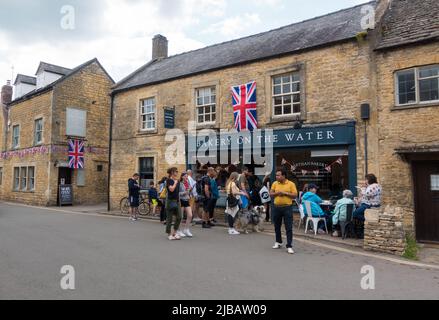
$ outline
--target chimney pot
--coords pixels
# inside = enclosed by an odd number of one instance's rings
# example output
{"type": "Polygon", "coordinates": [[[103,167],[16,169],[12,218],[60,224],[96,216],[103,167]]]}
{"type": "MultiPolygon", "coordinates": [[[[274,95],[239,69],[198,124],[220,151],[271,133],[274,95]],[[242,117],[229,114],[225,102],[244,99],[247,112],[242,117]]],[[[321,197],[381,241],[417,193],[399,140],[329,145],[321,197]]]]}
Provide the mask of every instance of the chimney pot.
{"type": "Polygon", "coordinates": [[[157,35],[153,37],[152,59],[154,60],[167,58],[168,56],[168,42],[167,38],[161,35],[157,35]]]}

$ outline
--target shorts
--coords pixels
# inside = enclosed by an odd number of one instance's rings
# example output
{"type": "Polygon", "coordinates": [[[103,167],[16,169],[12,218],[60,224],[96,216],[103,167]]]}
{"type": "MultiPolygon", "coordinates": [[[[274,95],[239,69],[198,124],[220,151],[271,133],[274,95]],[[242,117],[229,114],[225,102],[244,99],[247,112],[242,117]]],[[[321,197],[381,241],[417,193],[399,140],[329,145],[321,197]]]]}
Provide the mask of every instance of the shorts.
{"type": "Polygon", "coordinates": [[[133,208],[138,208],[140,204],[140,202],[139,197],[135,197],[131,196],[129,198],[130,207],[133,208]]]}
{"type": "Polygon", "coordinates": [[[189,201],[185,200],[181,200],[181,205],[183,208],[187,208],[191,206],[189,201]]]}

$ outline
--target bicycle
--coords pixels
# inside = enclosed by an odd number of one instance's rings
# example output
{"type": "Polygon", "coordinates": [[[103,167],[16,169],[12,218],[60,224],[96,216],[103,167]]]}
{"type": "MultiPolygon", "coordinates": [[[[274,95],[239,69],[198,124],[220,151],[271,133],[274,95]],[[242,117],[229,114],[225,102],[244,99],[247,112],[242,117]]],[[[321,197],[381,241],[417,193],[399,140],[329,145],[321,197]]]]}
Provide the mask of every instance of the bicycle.
{"type": "MultiPolygon", "coordinates": [[[[140,196],[140,200],[138,210],[140,215],[143,216],[147,216],[151,215],[152,211],[152,206],[149,200],[148,195],[146,192],[141,192],[140,196]]],[[[124,215],[129,215],[130,213],[130,202],[128,197],[125,197],[121,199],[120,204],[120,210],[123,216],[124,215]]],[[[153,216],[158,216],[154,212],[153,216]]]]}

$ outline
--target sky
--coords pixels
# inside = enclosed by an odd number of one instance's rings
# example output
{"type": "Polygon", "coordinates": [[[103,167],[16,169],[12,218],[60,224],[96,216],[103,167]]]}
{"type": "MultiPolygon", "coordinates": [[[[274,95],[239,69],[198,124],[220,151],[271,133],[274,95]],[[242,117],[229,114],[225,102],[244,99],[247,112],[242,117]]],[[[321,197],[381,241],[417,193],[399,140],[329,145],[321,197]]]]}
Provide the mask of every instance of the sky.
{"type": "Polygon", "coordinates": [[[172,55],[262,32],[367,2],[368,0],[213,0],[0,0],[0,86],[18,73],[34,76],[40,61],[72,68],[96,57],[116,82],[120,80],[149,61],[151,57],[153,36],[160,33],[169,39],[169,54],[172,55]]]}

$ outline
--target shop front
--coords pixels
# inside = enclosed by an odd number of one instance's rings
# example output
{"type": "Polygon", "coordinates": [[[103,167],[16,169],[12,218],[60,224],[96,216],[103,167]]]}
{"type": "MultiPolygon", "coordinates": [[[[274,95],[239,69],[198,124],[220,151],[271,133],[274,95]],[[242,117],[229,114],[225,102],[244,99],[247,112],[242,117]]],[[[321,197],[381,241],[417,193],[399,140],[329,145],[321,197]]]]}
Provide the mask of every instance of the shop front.
{"type": "MultiPolygon", "coordinates": [[[[317,184],[320,188],[320,194],[324,199],[339,198],[345,189],[349,189],[356,193],[357,180],[356,135],[355,121],[341,124],[310,126],[299,129],[261,130],[250,135],[239,133],[225,134],[220,132],[215,136],[198,135],[188,137],[188,165],[196,174],[204,175],[208,167],[213,167],[217,169],[219,187],[224,189],[226,180],[233,171],[239,171],[245,166],[256,173],[257,179],[261,180],[268,175],[274,182],[276,170],[281,169],[286,169],[289,179],[295,182],[300,191],[308,184],[317,184]],[[256,151],[262,154],[255,156],[256,151]]],[[[225,199],[221,199],[219,203],[225,203],[225,199]]]]}

